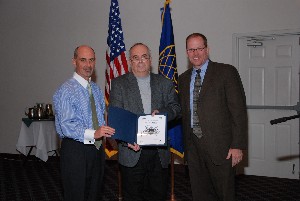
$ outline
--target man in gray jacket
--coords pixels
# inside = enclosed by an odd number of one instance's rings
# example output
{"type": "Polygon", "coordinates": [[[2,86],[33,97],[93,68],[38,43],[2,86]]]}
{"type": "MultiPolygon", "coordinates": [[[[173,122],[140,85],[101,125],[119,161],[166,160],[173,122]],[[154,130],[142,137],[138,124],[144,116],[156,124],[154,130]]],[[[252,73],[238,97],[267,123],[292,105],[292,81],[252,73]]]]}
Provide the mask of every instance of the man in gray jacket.
{"type": "MultiPolygon", "coordinates": [[[[135,43],[130,49],[130,64],[133,71],[112,80],[112,86],[110,94],[110,106],[122,108],[136,114],[150,114],[154,115],[160,112],[167,113],[168,121],[177,117],[181,110],[176,92],[172,82],[160,75],[150,73],[151,63],[151,57],[149,48],[145,45],[141,43],[135,43]]],[[[167,196],[168,186],[168,166],[170,162],[170,156],[169,147],[145,147],[141,148],[138,144],[131,144],[123,142],[119,142],[119,160],[122,184],[123,201],[141,201],[145,200],[154,201],[165,201],[167,196]]]]}

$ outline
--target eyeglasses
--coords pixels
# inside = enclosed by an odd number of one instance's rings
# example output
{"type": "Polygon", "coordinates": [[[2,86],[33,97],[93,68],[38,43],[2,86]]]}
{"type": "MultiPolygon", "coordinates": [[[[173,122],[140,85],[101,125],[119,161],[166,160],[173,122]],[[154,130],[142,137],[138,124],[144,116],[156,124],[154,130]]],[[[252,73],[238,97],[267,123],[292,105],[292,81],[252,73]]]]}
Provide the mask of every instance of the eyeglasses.
{"type": "Polygon", "coordinates": [[[197,52],[201,52],[207,47],[201,47],[203,48],[198,47],[200,48],[194,48],[196,49],[193,48],[187,49],[187,52],[190,53],[197,51],[197,52]]]}
{"type": "Polygon", "coordinates": [[[138,56],[133,56],[131,59],[132,62],[137,63],[141,61],[141,62],[145,62],[149,60],[150,58],[151,57],[147,55],[143,55],[139,58],[138,56]]]}

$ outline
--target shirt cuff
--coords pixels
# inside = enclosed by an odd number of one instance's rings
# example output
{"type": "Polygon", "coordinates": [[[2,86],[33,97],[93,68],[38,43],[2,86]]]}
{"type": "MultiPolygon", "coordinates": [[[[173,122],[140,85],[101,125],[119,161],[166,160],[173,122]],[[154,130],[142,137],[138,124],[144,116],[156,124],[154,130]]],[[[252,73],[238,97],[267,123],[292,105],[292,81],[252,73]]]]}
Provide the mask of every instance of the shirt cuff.
{"type": "Polygon", "coordinates": [[[84,133],[84,144],[94,144],[95,142],[94,136],[95,130],[90,129],[86,129],[84,133]]]}

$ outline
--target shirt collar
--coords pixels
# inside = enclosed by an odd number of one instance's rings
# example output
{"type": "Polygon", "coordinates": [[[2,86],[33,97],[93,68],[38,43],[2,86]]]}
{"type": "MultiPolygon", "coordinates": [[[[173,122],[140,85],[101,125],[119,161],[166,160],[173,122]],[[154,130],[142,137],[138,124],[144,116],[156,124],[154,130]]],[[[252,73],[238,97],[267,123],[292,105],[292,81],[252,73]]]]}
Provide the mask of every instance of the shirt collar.
{"type": "MultiPolygon", "coordinates": [[[[201,74],[205,74],[205,73],[207,69],[209,60],[207,59],[205,63],[202,65],[200,69],[201,69],[201,74]]],[[[197,70],[193,65],[193,74],[196,73],[196,69],[197,70]]]]}
{"type": "Polygon", "coordinates": [[[79,75],[75,72],[74,71],[73,78],[79,82],[80,84],[81,85],[85,88],[87,88],[88,83],[91,81],[91,78],[89,78],[89,81],[86,80],[79,75]]]}

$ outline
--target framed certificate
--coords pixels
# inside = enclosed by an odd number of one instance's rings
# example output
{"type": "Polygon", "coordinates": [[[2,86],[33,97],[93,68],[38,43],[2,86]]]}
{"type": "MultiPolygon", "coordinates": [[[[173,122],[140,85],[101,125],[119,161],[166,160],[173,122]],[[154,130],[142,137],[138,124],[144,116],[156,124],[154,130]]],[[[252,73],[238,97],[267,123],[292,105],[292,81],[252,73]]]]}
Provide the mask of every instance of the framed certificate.
{"type": "Polygon", "coordinates": [[[143,115],[139,116],[137,122],[138,120],[137,127],[138,125],[137,132],[137,141],[136,143],[140,145],[149,145],[153,146],[156,145],[165,146],[166,144],[166,125],[167,119],[165,115],[161,114],[158,114],[154,116],[150,115],[143,115]]]}
{"type": "Polygon", "coordinates": [[[163,113],[160,113],[153,116],[150,114],[145,114],[137,115],[121,108],[115,107],[110,106],[108,110],[108,125],[115,129],[115,133],[111,138],[119,140],[132,144],[136,143],[142,146],[167,146],[167,115],[163,113]]]}

